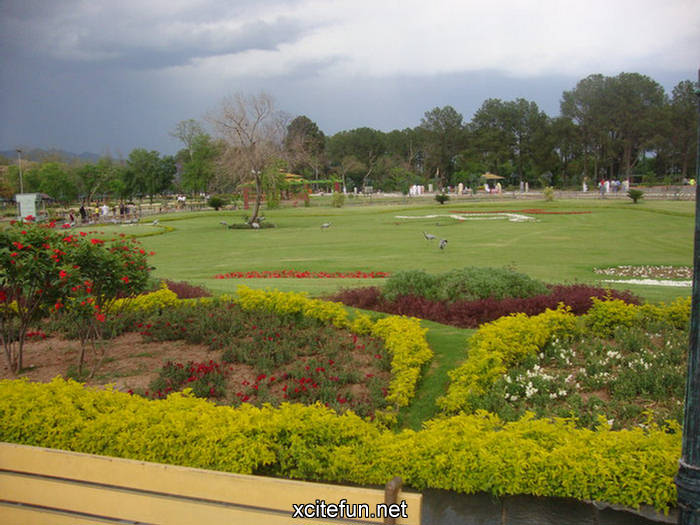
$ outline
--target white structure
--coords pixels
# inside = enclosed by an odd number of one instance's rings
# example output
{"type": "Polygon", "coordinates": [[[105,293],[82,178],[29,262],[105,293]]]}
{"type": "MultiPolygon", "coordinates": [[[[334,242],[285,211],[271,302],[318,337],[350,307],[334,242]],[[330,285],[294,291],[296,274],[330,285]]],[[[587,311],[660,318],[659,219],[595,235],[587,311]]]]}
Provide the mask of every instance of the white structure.
{"type": "Polygon", "coordinates": [[[39,218],[37,213],[43,211],[42,200],[43,195],[38,193],[21,193],[15,195],[15,199],[18,209],[18,216],[20,220],[24,219],[29,216],[33,217],[35,219],[39,218]]]}

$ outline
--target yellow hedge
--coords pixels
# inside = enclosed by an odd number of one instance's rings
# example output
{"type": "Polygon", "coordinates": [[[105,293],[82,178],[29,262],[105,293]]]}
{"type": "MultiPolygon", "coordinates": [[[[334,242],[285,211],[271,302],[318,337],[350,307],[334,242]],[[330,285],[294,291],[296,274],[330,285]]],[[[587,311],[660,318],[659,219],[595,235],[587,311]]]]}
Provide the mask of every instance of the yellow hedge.
{"type": "Polygon", "coordinates": [[[374,324],[367,315],[360,315],[353,321],[349,320],[348,312],[341,303],[310,299],[304,293],[282,292],[275,290],[254,290],[241,285],[237,290],[237,303],[245,310],[261,309],[282,314],[297,314],[354,331],[359,334],[370,334],[383,340],[386,348],[391,356],[391,379],[387,401],[392,405],[389,409],[376,415],[380,420],[388,424],[395,422],[397,412],[400,407],[407,406],[414,395],[423,365],[431,360],[433,355],[425,337],[427,329],[421,328],[419,319],[394,316],[381,319],[374,324]]]}
{"type": "Polygon", "coordinates": [[[567,420],[535,420],[530,417],[506,424],[493,415],[482,412],[429,421],[421,431],[391,432],[350,413],[339,415],[326,407],[285,404],[278,408],[243,405],[237,408],[221,406],[182,394],[174,394],[164,400],[152,400],[108,390],[91,389],[74,382],[57,379],[48,384],[32,383],[22,380],[0,381],[0,440],[38,446],[225,471],[358,484],[382,484],[395,475],[402,476],[407,486],[420,490],[429,487],[468,493],[485,491],[496,495],[528,494],[604,501],[634,507],[645,503],[663,511],[676,503],[676,493],[673,480],[681,450],[681,438],[677,426],[672,434],[655,427],[621,431],[579,429],[567,420]]]}
{"type": "Polygon", "coordinates": [[[484,394],[488,388],[512,366],[522,361],[525,357],[536,354],[554,337],[562,337],[574,335],[577,329],[576,318],[567,307],[561,306],[556,310],[547,310],[543,313],[532,317],[522,314],[513,314],[482,325],[470,339],[468,357],[460,366],[448,373],[451,382],[445,395],[437,399],[437,404],[444,412],[451,413],[470,409],[472,400],[484,394]]]}

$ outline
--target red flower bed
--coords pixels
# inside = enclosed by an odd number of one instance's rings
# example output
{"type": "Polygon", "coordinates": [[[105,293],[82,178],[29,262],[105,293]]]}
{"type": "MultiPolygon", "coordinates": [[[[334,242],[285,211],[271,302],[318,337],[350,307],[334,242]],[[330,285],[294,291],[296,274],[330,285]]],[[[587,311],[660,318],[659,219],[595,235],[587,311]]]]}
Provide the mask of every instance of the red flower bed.
{"type": "Polygon", "coordinates": [[[350,272],[320,272],[300,271],[288,269],[290,270],[268,271],[230,272],[223,274],[218,274],[213,277],[217,279],[243,279],[266,278],[346,278],[363,279],[386,278],[390,275],[388,272],[375,271],[369,272],[358,271],[350,272]]]}
{"type": "Polygon", "coordinates": [[[592,305],[592,296],[601,299],[608,296],[617,299],[621,299],[628,303],[640,304],[640,299],[630,293],[578,284],[579,285],[552,285],[550,293],[527,298],[516,298],[498,299],[490,298],[471,301],[457,301],[450,303],[443,301],[433,301],[417,296],[399,296],[394,302],[383,298],[380,288],[372,287],[341,291],[330,299],[354,307],[393,314],[417,317],[464,328],[475,328],[482,324],[512,313],[525,313],[529,315],[536,315],[548,309],[556,309],[560,301],[569,306],[574,314],[581,315],[587,312],[592,305]]]}

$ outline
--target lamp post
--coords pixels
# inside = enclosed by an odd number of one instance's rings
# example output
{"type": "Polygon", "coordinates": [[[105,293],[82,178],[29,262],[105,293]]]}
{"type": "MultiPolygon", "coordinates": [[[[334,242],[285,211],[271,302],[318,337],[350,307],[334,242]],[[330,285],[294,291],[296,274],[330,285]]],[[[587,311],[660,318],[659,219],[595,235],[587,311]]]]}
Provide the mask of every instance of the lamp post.
{"type": "MultiPolygon", "coordinates": [[[[694,251],[694,269],[688,363],[682,447],[682,456],[679,462],[679,470],[675,479],[677,487],[679,514],[678,525],[700,525],[700,185],[696,185],[696,205],[694,251]]],[[[696,89],[696,95],[698,99],[698,138],[696,172],[696,181],[700,181],[700,69],[696,89]]]]}
{"type": "Polygon", "coordinates": [[[22,168],[21,163],[21,156],[22,150],[18,148],[17,147],[16,151],[18,155],[19,180],[20,190],[20,194],[24,193],[23,192],[22,168]]]}

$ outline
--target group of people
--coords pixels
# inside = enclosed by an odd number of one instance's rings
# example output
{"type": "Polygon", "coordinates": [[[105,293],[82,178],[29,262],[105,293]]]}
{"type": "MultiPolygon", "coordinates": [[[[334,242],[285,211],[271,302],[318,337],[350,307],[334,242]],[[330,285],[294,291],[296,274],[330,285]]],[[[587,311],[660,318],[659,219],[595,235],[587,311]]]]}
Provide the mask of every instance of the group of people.
{"type": "Polygon", "coordinates": [[[624,193],[629,190],[629,183],[626,179],[621,182],[620,180],[603,180],[601,179],[598,184],[598,188],[601,195],[604,195],[610,193],[618,193],[621,189],[624,193]]]}
{"type": "MultiPolygon", "coordinates": [[[[131,207],[123,202],[111,207],[105,202],[101,205],[97,204],[93,205],[82,203],[78,211],[81,224],[88,224],[107,221],[108,220],[124,220],[131,219],[134,211],[133,207],[131,207]]],[[[72,224],[76,222],[75,212],[72,208],[68,214],[68,222],[72,224]]]]}

